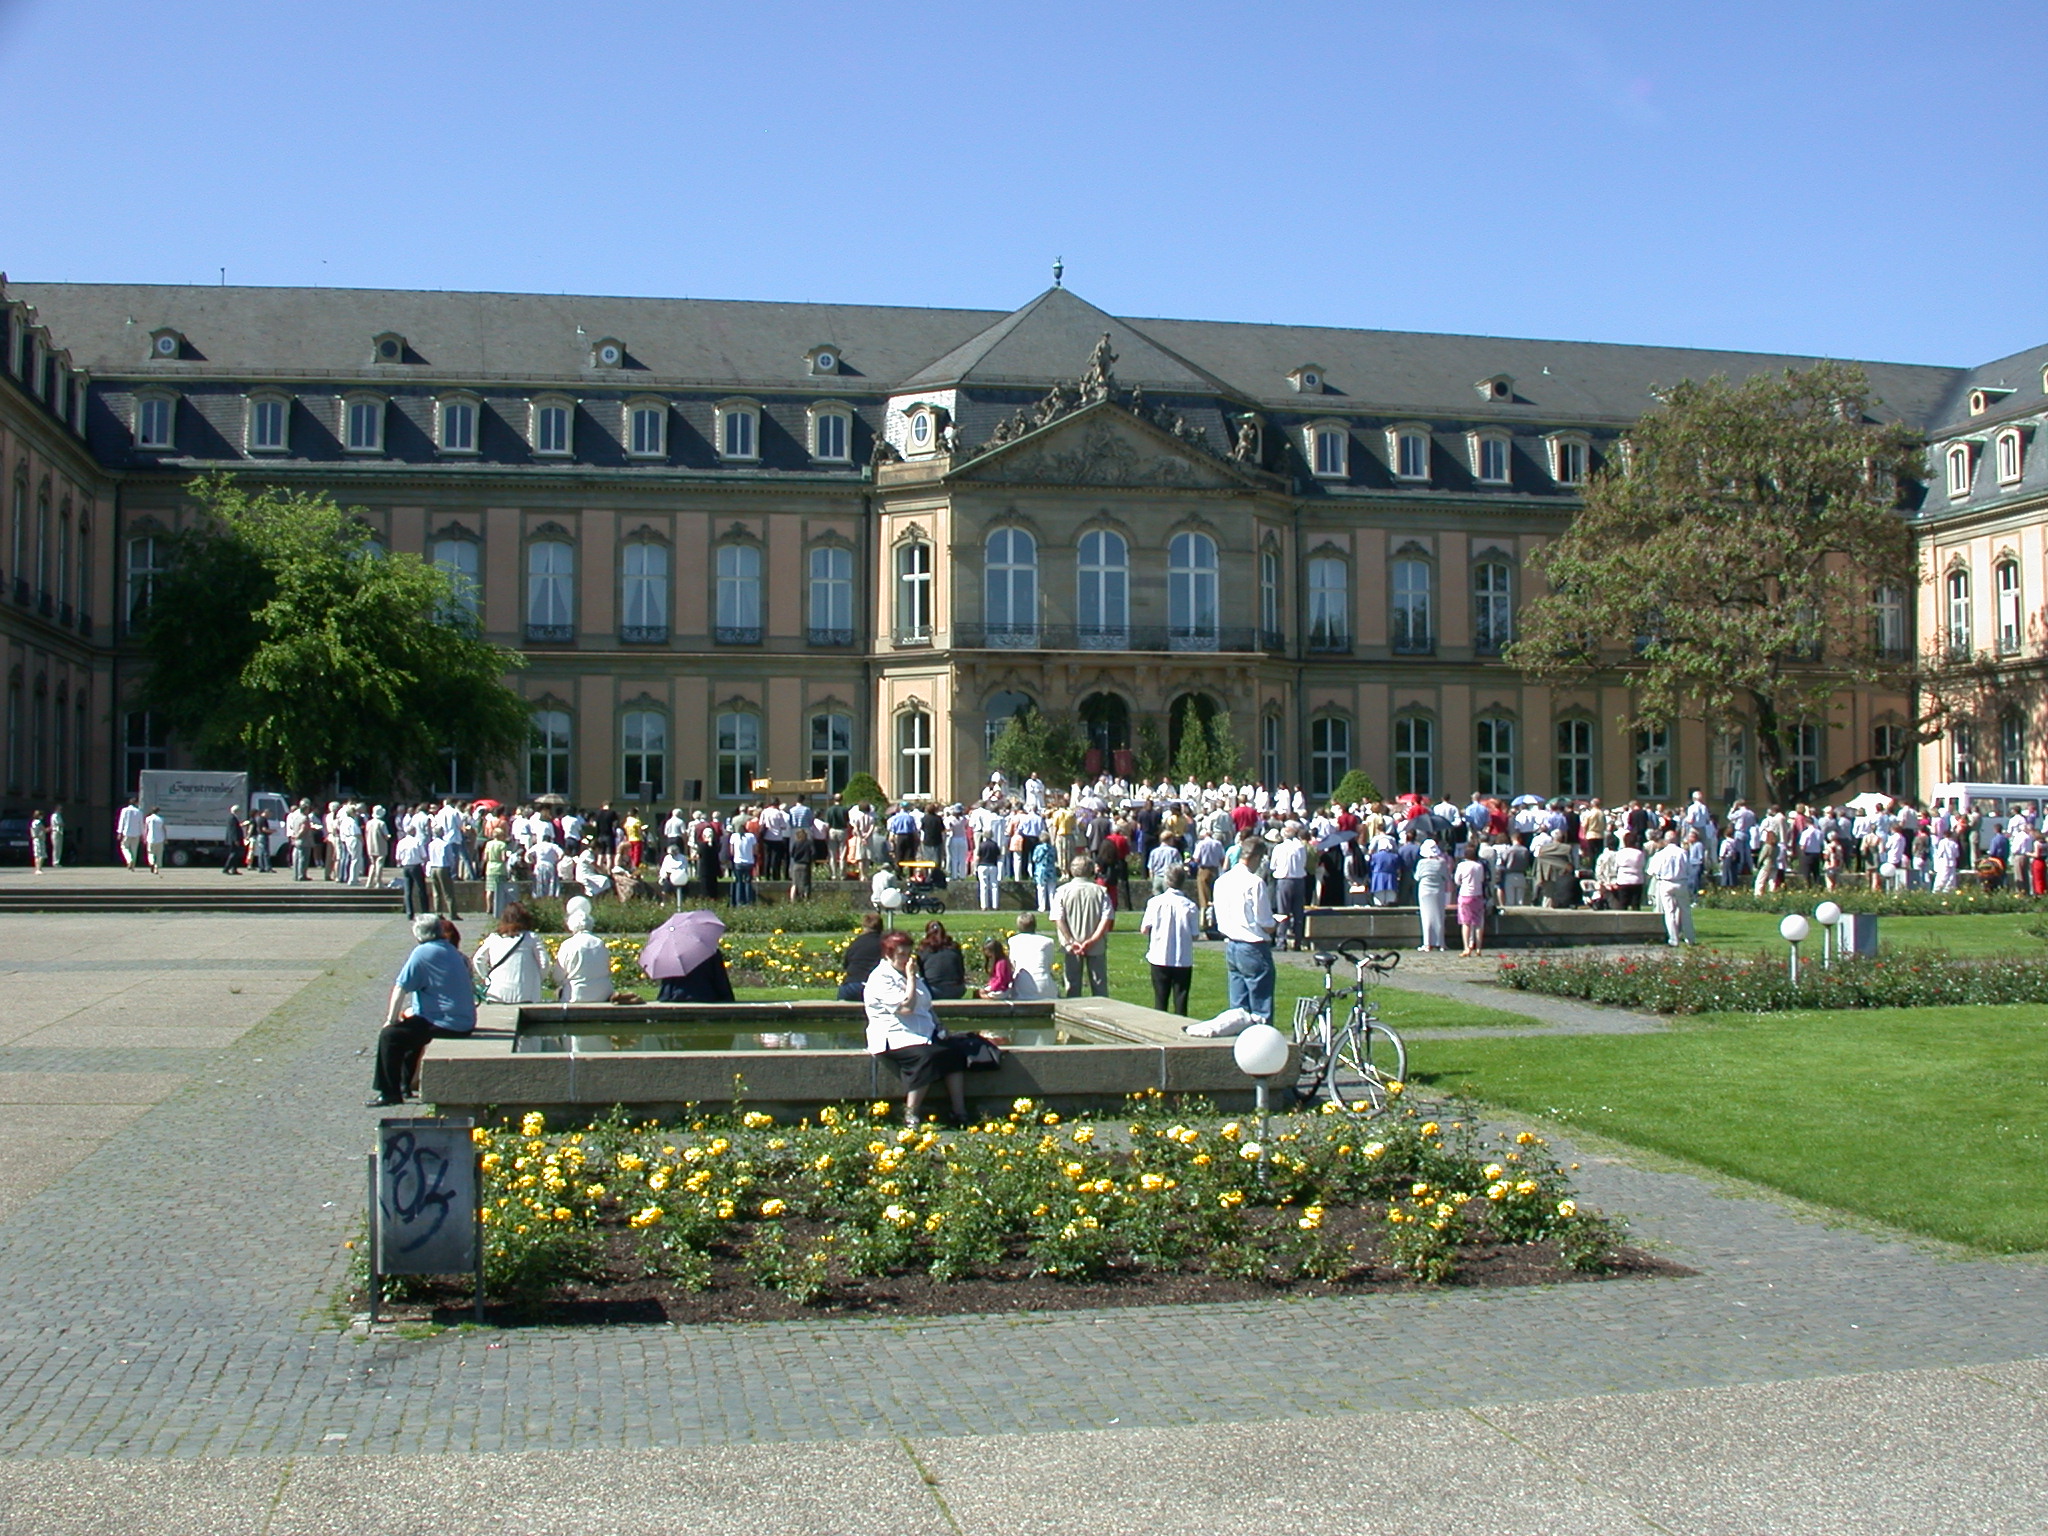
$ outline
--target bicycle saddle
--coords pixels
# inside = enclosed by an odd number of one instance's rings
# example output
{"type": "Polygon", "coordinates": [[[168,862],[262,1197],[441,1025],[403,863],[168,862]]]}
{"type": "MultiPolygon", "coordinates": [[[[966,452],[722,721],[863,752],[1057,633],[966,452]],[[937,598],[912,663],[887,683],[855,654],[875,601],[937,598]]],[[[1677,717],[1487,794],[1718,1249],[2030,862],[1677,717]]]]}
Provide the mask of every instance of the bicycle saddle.
{"type": "Polygon", "coordinates": [[[1313,963],[1323,969],[1327,970],[1335,964],[1339,958],[1337,954],[1325,951],[1316,951],[1311,957],[1313,963]]]}

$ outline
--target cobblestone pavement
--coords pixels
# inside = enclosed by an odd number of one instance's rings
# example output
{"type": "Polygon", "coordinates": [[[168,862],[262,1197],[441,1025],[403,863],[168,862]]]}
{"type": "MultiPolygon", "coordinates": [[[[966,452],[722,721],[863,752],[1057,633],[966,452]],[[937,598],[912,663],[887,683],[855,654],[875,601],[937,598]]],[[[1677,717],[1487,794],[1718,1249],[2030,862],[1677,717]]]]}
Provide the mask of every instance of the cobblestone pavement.
{"type": "MultiPolygon", "coordinates": [[[[1108,1429],[1149,1431],[1329,1416],[1370,1438],[1351,1416],[1420,1413],[1438,1427],[1475,1413],[1500,1427],[1533,1404],[1834,1378],[1913,1367],[1969,1367],[1987,1376],[2038,1356],[2048,1332],[2048,1277],[2038,1261],[1966,1258],[1816,1219],[1682,1174],[1587,1157],[1588,1198],[1633,1220],[1640,1236],[1700,1273],[1695,1278],[1496,1291],[1119,1310],[948,1321],[861,1319],[728,1326],[450,1332],[420,1340],[348,1336],[329,1312],[362,1199],[368,1047],[390,974],[408,945],[397,919],[333,918],[318,973],[279,1009],[223,1047],[109,1046],[35,1046],[33,1033],[0,1050],[0,1083],[32,1105],[39,1074],[100,1073],[104,1100],[125,1110],[107,1137],[0,1219],[0,1505],[32,1458],[294,1457],[300,1469],[337,1454],[605,1453],[813,1442],[805,1457],[827,1456],[826,1442],[916,1442],[925,1462],[958,1464],[949,1437],[1108,1429]]],[[[164,1007],[218,982],[212,969],[106,967],[109,987],[143,974],[164,1007]]],[[[287,926],[314,918],[234,918],[259,953],[287,926]]],[[[894,1524],[849,1516],[807,1529],[922,1529],[926,1513],[894,1524]]],[[[1594,1517],[1549,1528],[1625,1529],[1594,1517]]],[[[107,918],[104,935],[131,934],[133,920],[107,918]]],[[[872,1473],[899,1493],[911,1472],[872,1473]]],[[[17,944],[0,925],[0,955],[17,944]]]]}

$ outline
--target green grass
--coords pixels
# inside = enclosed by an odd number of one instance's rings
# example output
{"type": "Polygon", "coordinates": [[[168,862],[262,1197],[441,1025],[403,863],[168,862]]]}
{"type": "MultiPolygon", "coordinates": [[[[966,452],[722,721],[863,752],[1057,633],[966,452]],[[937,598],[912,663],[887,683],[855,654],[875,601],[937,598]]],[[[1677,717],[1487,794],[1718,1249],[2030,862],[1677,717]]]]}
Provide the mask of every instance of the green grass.
{"type": "Polygon", "coordinates": [[[2048,1250],[2048,1008],[2015,1006],[1699,1016],[1664,1034],[1438,1041],[1412,1075],[1432,1090],[1467,1089],[1485,1101],[1644,1147],[1902,1229],[1998,1253],[2048,1250]]]}
{"type": "MultiPolygon", "coordinates": [[[[1525,1015],[1470,1006],[1430,994],[1416,993],[1382,986],[1375,997],[1383,1020],[1397,1029],[1433,1029],[1483,1026],[1512,1027],[1529,1023],[1525,1015]]],[[[1110,995],[1149,1007],[1152,1000],[1150,972],[1144,958],[1145,940],[1136,932],[1137,915],[1122,914],[1109,942],[1110,995]]],[[[1228,1007],[1223,946],[1205,943],[1196,945],[1194,975],[1190,990],[1189,1017],[1197,1019],[1211,1017],[1228,1007]]],[[[1017,912],[986,913],[969,911],[945,913],[941,920],[970,956],[970,978],[980,977],[979,943],[986,935],[1013,930],[1017,912]]],[[[1321,974],[1311,967],[1282,962],[1276,968],[1275,1017],[1284,1029],[1291,1020],[1295,998],[1321,991],[1321,974]]],[[[790,988],[737,988],[737,996],[747,1001],[830,996],[829,990],[790,988]]],[[[922,934],[923,917],[902,922],[913,934],[922,934]]],[[[846,943],[844,934],[819,937],[837,949],[846,943]]],[[[1049,920],[1044,920],[1039,931],[1050,934],[1049,920]]]]}
{"type": "MultiPolygon", "coordinates": [[[[2031,961],[2048,960],[2048,945],[2024,929],[2042,922],[2044,913],[1914,917],[1883,916],[1878,922],[1882,948],[1941,948],[1957,956],[1972,958],[2010,956],[2031,961]]],[[[1709,947],[1746,953],[1764,947],[1782,956],[1788,948],[1778,932],[1779,917],[1766,914],[1694,909],[1695,928],[1701,942],[1709,947]]],[[[1803,958],[1817,962],[1819,956],[1818,929],[1801,947],[1803,958]]]]}

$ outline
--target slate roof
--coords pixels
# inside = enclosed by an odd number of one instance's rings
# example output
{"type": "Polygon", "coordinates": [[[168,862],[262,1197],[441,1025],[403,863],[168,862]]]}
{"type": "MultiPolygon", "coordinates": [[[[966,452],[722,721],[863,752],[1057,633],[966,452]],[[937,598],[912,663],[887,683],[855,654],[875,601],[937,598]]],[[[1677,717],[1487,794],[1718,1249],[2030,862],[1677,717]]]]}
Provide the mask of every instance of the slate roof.
{"type": "Polygon", "coordinates": [[[2043,369],[2048,366],[2048,346],[2043,344],[1967,370],[1959,370],[1950,388],[1926,424],[1930,437],[1983,428],[2013,416],[2038,414],[2044,407],[2043,369]],[[2012,391],[1980,416],[1972,417],[1967,404],[1970,393],[1980,387],[2012,391]]]}
{"type": "MultiPolygon", "coordinates": [[[[1076,378],[1102,332],[1111,334],[1119,383],[1177,395],[1222,393],[1296,413],[1363,411],[1424,418],[1633,419],[1651,404],[1651,390],[1686,377],[1744,376],[1814,363],[1806,356],[1476,336],[1110,316],[1066,289],[1049,289],[1015,312],[741,301],[400,290],[9,283],[8,294],[27,300],[77,362],[97,377],[368,378],[421,381],[541,380],[618,388],[693,387],[725,391],[894,392],[958,384],[1000,391],[1076,378]],[[171,325],[190,338],[192,360],[163,367],[145,361],[150,330],[171,325]],[[386,330],[404,334],[419,364],[372,367],[371,338],[386,330]],[[590,345],[607,334],[625,341],[630,366],[618,371],[591,367],[590,345]],[[1295,394],[1286,375],[1306,362],[1326,370],[1327,393],[1295,394]],[[841,348],[845,372],[812,376],[805,355],[820,344],[841,348]],[[1499,373],[1514,377],[1514,403],[1489,403],[1474,386],[1499,373]]],[[[2038,392],[2047,346],[1977,369],[1865,362],[1877,395],[1900,417],[1925,430],[1956,417],[1973,378],[2006,374],[2022,393],[2038,392]]]]}

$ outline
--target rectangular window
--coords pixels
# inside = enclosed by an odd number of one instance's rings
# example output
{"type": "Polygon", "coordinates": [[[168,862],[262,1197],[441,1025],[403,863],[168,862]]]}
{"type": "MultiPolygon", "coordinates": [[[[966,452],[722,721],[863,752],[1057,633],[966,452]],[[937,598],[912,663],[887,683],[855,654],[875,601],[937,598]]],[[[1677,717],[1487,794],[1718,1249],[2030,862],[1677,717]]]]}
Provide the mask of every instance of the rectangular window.
{"type": "Polygon", "coordinates": [[[535,711],[531,718],[528,770],[528,795],[568,795],[571,747],[569,714],[565,711],[544,709],[535,711]]]}
{"type": "Polygon", "coordinates": [[[1474,647],[1479,654],[1498,654],[1512,642],[1511,569],[1504,561],[1488,560],[1474,566],[1474,647]]]}
{"type": "Polygon", "coordinates": [[[1907,651],[1906,624],[1906,602],[1904,590],[1896,585],[1877,588],[1873,602],[1873,634],[1874,646],[1880,657],[1887,660],[1903,660],[1907,651]]]}
{"type": "Polygon", "coordinates": [[[932,635],[932,548],[921,541],[898,545],[896,553],[897,593],[895,636],[897,643],[928,643],[932,635]]]}
{"type": "Polygon", "coordinates": [[[1562,485],[1578,485],[1585,479],[1587,463],[1587,449],[1583,443],[1564,439],[1555,444],[1557,480],[1562,485]]]}
{"type": "Polygon", "coordinates": [[[383,405],[381,401],[355,400],[347,403],[345,446],[350,452],[381,452],[382,442],[383,405]]]}
{"type": "Polygon", "coordinates": [[[656,710],[636,710],[625,713],[621,722],[621,776],[623,793],[630,798],[658,799],[664,797],[666,778],[666,716],[656,710]]]}
{"type": "Polygon", "coordinates": [[[1821,727],[1813,723],[1801,723],[1794,726],[1791,733],[1791,770],[1798,785],[1803,789],[1818,782],[1822,772],[1822,744],[1821,727]]]}
{"type": "Polygon", "coordinates": [[[124,783],[128,792],[134,793],[139,785],[139,776],[142,771],[168,768],[168,748],[160,727],[151,714],[145,711],[129,711],[124,719],[124,783]]]}
{"type": "Polygon", "coordinates": [[[630,452],[636,457],[659,457],[665,455],[666,408],[657,406],[635,406],[630,413],[630,452]]]}
{"type": "MultiPolygon", "coordinates": [[[[1276,550],[1268,549],[1261,552],[1260,563],[1260,625],[1263,636],[1278,636],[1280,632],[1280,557],[1276,550]]],[[[1277,781],[1268,778],[1269,785],[1277,781]]]]}
{"type": "Polygon", "coordinates": [[[1717,732],[1714,738],[1711,763],[1711,783],[1714,793],[1726,802],[1747,798],[1747,776],[1748,752],[1746,728],[1730,727],[1717,732]]]}
{"type": "Polygon", "coordinates": [[[1351,748],[1350,722],[1344,718],[1321,716],[1310,721],[1309,793],[1320,801],[1328,798],[1350,768],[1351,748]]]}
{"type": "Polygon", "coordinates": [[[451,588],[451,606],[444,618],[460,616],[474,621],[480,613],[479,552],[477,544],[467,539],[444,539],[435,542],[432,548],[432,559],[435,566],[446,574],[451,588]]]}
{"type": "Polygon", "coordinates": [[[2024,784],[2029,782],[2027,774],[2026,732],[2023,718],[2016,712],[2009,712],[2002,716],[1999,725],[1999,741],[2001,782],[2012,784],[2024,784]]]}
{"type": "Polygon", "coordinates": [[[1277,714],[1265,714],[1261,721],[1261,760],[1262,782],[1270,786],[1281,784],[1283,777],[1283,721],[1277,714]]]}
{"type": "Polygon", "coordinates": [[[1429,478],[1429,439],[1418,433],[1400,433],[1397,438],[1396,473],[1400,479],[1412,481],[1423,481],[1429,478]]]}
{"type": "Polygon", "coordinates": [[[1951,776],[1954,781],[1963,782],[1976,781],[1978,776],[1975,752],[1975,727],[1967,723],[1958,723],[1950,727],[1951,776]]]}
{"type": "Polygon", "coordinates": [[[1959,568],[1949,571],[1946,579],[1948,647],[1951,658],[1966,658],[1971,652],[1973,643],[1970,582],[1967,570],[1959,568]]]}
{"type": "Polygon", "coordinates": [[[560,643],[574,639],[573,614],[574,550],[570,544],[557,540],[540,540],[529,545],[527,639],[539,642],[560,643]]]}
{"type": "Polygon", "coordinates": [[[476,448],[476,406],[467,402],[445,402],[441,407],[441,449],[447,452],[474,452],[476,448]]]}
{"type": "Polygon", "coordinates": [[[137,444],[144,448],[167,448],[172,446],[174,401],[163,397],[151,396],[142,398],[138,403],[137,424],[137,444]]]}
{"type": "Polygon", "coordinates": [[[1311,651],[1334,652],[1348,650],[1350,646],[1348,584],[1348,566],[1342,559],[1323,557],[1308,561],[1309,629],[1307,643],[1311,651]]]}
{"type": "Polygon", "coordinates": [[[567,406],[549,403],[536,408],[534,420],[534,449],[537,454],[565,455],[569,452],[570,412],[567,406]]]}
{"type": "MultiPolygon", "coordinates": [[[[154,536],[141,535],[129,539],[127,545],[126,597],[125,616],[131,628],[141,620],[154,594],[156,583],[164,568],[160,543],[154,536]]],[[[20,510],[17,502],[17,518],[20,510]]]]}
{"type": "Polygon", "coordinates": [[[2006,560],[1999,563],[1995,571],[1997,611],[1997,647],[2000,655],[2015,655],[2020,651],[2022,639],[2022,614],[2020,584],[2020,567],[2016,561],[2006,560]]]}
{"type": "Polygon", "coordinates": [[[282,451],[286,446],[286,427],[288,403],[278,399],[257,399],[250,404],[248,448],[252,451],[282,451]]]}
{"type": "Polygon", "coordinates": [[[1428,796],[1434,792],[1434,722],[1425,716],[1403,715],[1395,720],[1393,733],[1394,791],[1396,795],[1412,793],[1428,796]]]}
{"type": "Polygon", "coordinates": [[[1480,481],[1495,484],[1506,483],[1509,479],[1509,443],[1505,438],[1487,437],[1478,440],[1476,475],[1480,481]]]}
{"type": "Polygon", "coordinates": [[[659,643],[668,639],[667,597],[668,593],[667,550],[665,546],[643,540],[625,544],[622,554],[622,585],[623,613],[620,636],[624,642],[659,643]]]}
{"type": "Polygon", "coordinates": [[[1421,654],[1429,652],[1433,645],[1429,563],[1416,559],[1399,559],[1393,562],[1391,573],[1393,594],[1391,643],[1394,651],[1401,654],[1421,654]]]}
{"type": "Polygon", "coordinates": [[[714,637],[721,643],[755,644],[762,639],[761,550],[752,544],[724,544],[717,551],[717,581],[714,637]]]}
{"type": "Polygon", "coordinates": [[[828,794],[837,795],[850,782],[853,744],[853,718],[847,714],[829,713],[812,716],[810,722],[811,747],[808,777],[825,780],[828,794]]]}
{"type": "Polygon", "coordinates": [[[1667,728],[1639,730],[1634,735],[1635,780],[1633,793],[1637,799],[1661,800],[1669,798],[1671,777],[1670,736],[1667,728]]]}
{"type": "Polygon", "coordinates": [[[751,712],[735,711],[718,714],[716,721],[716,785],[718,795],[723,798],[738,798],[751,794],[753,780],[760,775],[760,718],[751,712]]]}
{"type": "Polygon", "coordinates": [[[1475,769],[1478,792],[1483,795],[1510,795],[1516,790],[1515,727],[1512,721],[1495,717],[1484,717],[1475,722],[1475,769]]]}
{"type": "Polygon", "coordinates": [[[1314,473],[1321,477],[1343,477],[1347,472],[1348,434],[1342,430],[1330,428],[1318,428],[1312,432],[1314,473]]]}
{"type": "Polygon", "coordinates": [[[1904,727],[1896,724],[1878,724],[1873,731],[1873,756],[1889,760],[1880,763],[1875,773],[1876,787],[1879,792],[1896,797],[1903,793],[1906,740],[1904,727]]]}
{"type": "Polygon", "coordinates": [[[1594,793],[1594,726],[1592,720],[1569,718],[1558,722],[1556,728],[1556,781],[1558,794],[1574,798],[1590,798],[1594,793]]]}
{"type": "Polygon", "coordinates": [[[841,413],[827,412],[815,417],[815,457],[821,460],[844,461],[849,457],[848,440],[848,418],[841,413]]]}
{"type": "Polygon", "coordinates": [[[853,641],[853,556],[850,550],[834,546],[819,546],[810,552],[808,640],[813,645],[851,645],[853,641]]]}
{"type": "Polygon", "coordinates": [[[932,781],[932,718],[927,712],[911,710],[898,716],[897,725],[899,772],[897,794],[901,797],[930,797],[932,781]]]}
{"type": "Polygon", "coordinates": [[[755,419],[750,411],[734,409],[724,413],[722,455],[729,459],[751,459],[756,456],[755,441],[755,419]]]}

